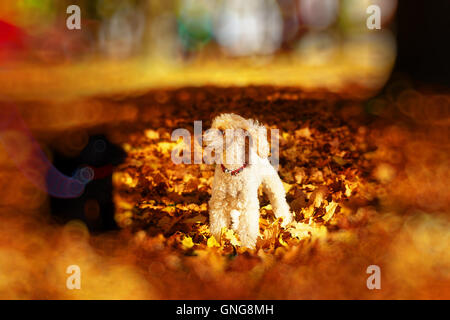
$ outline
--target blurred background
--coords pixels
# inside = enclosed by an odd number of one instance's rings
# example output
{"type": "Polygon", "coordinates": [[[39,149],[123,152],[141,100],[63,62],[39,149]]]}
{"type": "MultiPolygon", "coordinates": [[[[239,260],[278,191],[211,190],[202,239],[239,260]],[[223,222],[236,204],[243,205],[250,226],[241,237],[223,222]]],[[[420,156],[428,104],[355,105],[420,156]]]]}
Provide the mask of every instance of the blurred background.
{"type": "Polygon", "coordinates": [[[135,90],[152,87],[213,84],[218,85],[231,85],[266,84],[296,86],[312,89],[320,87],[335,92],[350,86],[360,87],[362,92],[379,90],[387,80],[394,65],[397,51],[395,17],[398,4],[396,0],[251,0],[247,1],[199,0],[176,0],[160,1],[138,0],[66,0],[7,0],[0,3],[0,45],[2,49],[0,80],[3,84],[0,93],[10,98],[31,99],[51,96],[58,97],[135,90]],[[66,29],[67,6],[77,4],[81,10],[81,30],[66,29]],[[381,13],[381,30],[369,30],[365,24],[369,16],[365,11],[370,4],[379,5],[381,13]]]}

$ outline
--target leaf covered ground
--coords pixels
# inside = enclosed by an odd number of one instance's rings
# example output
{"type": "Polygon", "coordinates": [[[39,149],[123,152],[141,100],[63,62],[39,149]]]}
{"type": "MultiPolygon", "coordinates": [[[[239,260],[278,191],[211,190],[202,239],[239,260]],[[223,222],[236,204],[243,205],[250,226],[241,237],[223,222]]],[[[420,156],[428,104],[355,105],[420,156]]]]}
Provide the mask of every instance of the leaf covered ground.
{"type": "MultiPolygon", "coordinates": [[[[143,261],[151,261],[148,267],[150,282],[158,281],[164,297],[219,298],[374,298],[392,295],[395,291],[373,292],[366,288],[366,268],[373,264],[387,267],[393,276],[386,275],[386,283],[392,282],[391,289],[404,287],[398,281],[399,273],[408,271],[410,255],[417,259],[417,248],[407,239],[417,237],[431,246],[442,241],[441,246],[430,248],[431,259],[425,269],[426,277],[449,280],[443,269],[449,261],[448,253],[443,251],[449,236],[448,220],[440,221],[450,203],[445,181],[448,181],[448,140],[443,150],[437,149],[429,137],[436,132],[418,127],[399,110],[397,96],[392,93],[369,103],[342,99],[332,94],[304,94],[291,89],[251,88],[211,88],[178,90],[158,93],[148,107],[149,120],[145,125],[121,138],[117,135],[128,155],[126,161],[114,172],[116,222],[133,235],[143,261]],[[214,167],[206,164],[174,164],[170,158],[172,150],[181,146],[169,138],[174,129],[185,128],[192,132],[194,120],[203,120],[203,130],[208,129],[214,116],[224,112],[233,112],[248,118],[258,119],[268,127],[280,129],[280,175],[286,188],[288,201],[296,220],[284,230],[274,218],[271,207],[264,195],[260,194],[261,211],[260,226],[261,235],[255,251],[239,248],[239,238],[228,229],[219,242],[211,236],[208,227],[208,207],[214,167]],[[444,273],[431,274],[427,268],[436,263],[444,273]],[[417,234],[414,228],[419,228],[427,222],[431,229],[426,228],[417,234]],[[439,263],[434,249],[444,255],[439,263]],[[439,228],[439,233],[432,235],[432,228],[439,228]]],[[[435,296],[433,292],[417,291],[424,283],[418,281],[403,297],[435,296]]]]}

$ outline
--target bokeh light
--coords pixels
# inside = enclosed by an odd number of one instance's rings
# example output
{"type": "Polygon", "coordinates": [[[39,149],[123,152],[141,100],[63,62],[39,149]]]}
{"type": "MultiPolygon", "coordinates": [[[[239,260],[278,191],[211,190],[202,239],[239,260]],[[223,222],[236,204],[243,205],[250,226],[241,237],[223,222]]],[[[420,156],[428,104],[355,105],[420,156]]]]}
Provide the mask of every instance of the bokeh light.
{"type": "Polygon", "coordinates": [[[281,42],[283,23],[277,2],[273,0],[251,0],[243,2],[238,0],[224,1],[218,13],[215,28],[215,34],[219,42],[230,54],[240,56],[247,55],[270,54],[277,50],[281,42]]]}
{"type": "Polygon", "coordinates": [[[339,8],[339,0],[299,0],[300,4],[299,8],[301,21],[307,26],[314,29],[324,29],[332,25],[337,19],[339,8]]]}
{"type": "Polygon", "coordinates": [[[395,37],[391,30],[397,6],[397,0],[358,1],[350,0],[257,0],[241,1],[171,0],[161,3],[144,0],[111,1],[99,0],[78,2],[82,13],[82,30],[65,29],[66,9],[71,1],[42,1],[24,0],[1,5],[0,9],[1,51],[0,58],[5,66],[0,79],[5,84],[0,90],[0,94],[16,99],[37,99],[50,95],[61,99],[94,94],[136,91],[151,87],[195,85],[268,84],[293,85],[305,88],[323,87],[335,92],[342,91],[346,86],[357,84],[372,92],[380,89],[390,74],[396,54],[395,37]],[[375,32],[366,28],[366,7],[371,4],[378,4],[382,11],[382,29],[375,32]],[[45,83],[47,93],[39,86],[45,83]],[[279,76],[273,76],[275,68],[279,76]],[[108,86],[102,85],[107,80],[108,86]]]}

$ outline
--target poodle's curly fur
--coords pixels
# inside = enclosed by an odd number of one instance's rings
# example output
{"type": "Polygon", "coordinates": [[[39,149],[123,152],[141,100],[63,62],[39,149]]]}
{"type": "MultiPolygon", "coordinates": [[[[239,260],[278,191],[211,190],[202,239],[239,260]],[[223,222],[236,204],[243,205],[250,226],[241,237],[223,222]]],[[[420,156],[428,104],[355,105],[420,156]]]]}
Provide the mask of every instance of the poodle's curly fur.
{"type": "Polygon", "coordinates": [[[269,148],[266,128],[254,120],[242,118],[234,113],[218,115],[213,121],[212,128],[205,133],[204,139],[208,144],[207,148],[214,149],[216,166],[211,198],[209,202],[210,231],[216,239],[220,240],[222,228],[230,226],[239,236],[242,246],[254,249],[259,232],[259,219],[260,211],[258,196],[258,188],[262,184],[264,190],[268,195],[276,217],[282,219],[283,228],[292,221],[292,214],[286,201],[284,187],[275,169],[268,160],[269,148]],[[235,170],[246,165],[239,173],[233,175],[223,170],[222,166],[229,170],[235,170]],[[246,144],[249,148],[246,153],[246,144]]]}

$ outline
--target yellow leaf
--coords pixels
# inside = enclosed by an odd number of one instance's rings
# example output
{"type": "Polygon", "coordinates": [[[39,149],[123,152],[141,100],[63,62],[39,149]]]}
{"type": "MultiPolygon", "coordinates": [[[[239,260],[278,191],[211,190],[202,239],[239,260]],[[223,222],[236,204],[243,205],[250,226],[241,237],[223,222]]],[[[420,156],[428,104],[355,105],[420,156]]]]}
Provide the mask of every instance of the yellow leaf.
{"type": "Polygon", "coordinates": [[[211,248],[214,247],[218,247],[220,246],[218,242],[216,240],[214,236],[211,236],[207,241],[207,246],[211,248]]]}
{"type": "Polygon", "coordinates": [[[193,241],[191,237],[186,237],[182,240],[182,244],[185,249],[188,249],[193,247],[194,245],[193,241]]]}
{"type": "Polygon", "coordinates": [[[233,230],[229,229],[225,232],[225,238],[229,240],[232,245],[239,246],[240,244],[240,243],[237,239],[235,234],[234,234],[233,230]]]}
{"type": "Polygon", "coordinates": [[[313,216],[315,208],[313,207],[315,206],[311,206],[307,208],[303,208],[302,207],[301,212],[303,215],[305,219],[307,219],[313,216]]]}
{"type": "Polygon", "coordinates": [[[333,156],[332,159],[334,162],[341,166],[342,166],[348,163],[348,161],[341,157],[337,156],[333,156]]]}
{"type": "Polygon", "coordinates": [[[311,132],[309,128],[307,127],[295,131],[295,135],[297,137],[295,138],[300,137],[308,139],[311,139],[311,132]]]}
{"type": "Polygon", "coordinates": [[[170,142],[159,142],[157,145],[159,151],[163,153],[169,153],[172,149],[174,147],[178,144],[170,142]]]}
{"type": "Polygon", "coordinates": [[[164,208],[161,210],[164,212],[170,213],[168,214],[173,214],[176,210],[177,209],[173,206],[168,206],[164,208]]]}
{"type": "Polygon", "coordinates": [[[288,193],[290,189],[291,189],[293,185],[283,182],[283,185],[286,193],[288,193]]]}
{"type": "Polygon", "coordinates": [[[302,240],[302,239],[310,237],[310,229],[307,225],[300,223],[294,223],[292,227],[288,229],[291,234],[291,236],[299,239],[302,240]]]}
{"type": "Polygon", "coordinates": [[[137,179],[133,179],[129,174],[125,172],[125,173],[116,172],[114,173],[113,174],[113,180],[115,183],[125,185],[132,188],[136,187],[138,181],[137,179]]]}
{"type": "Polygon", "coordinates": [[[159,133],[156,131],[149,129],[144,131],[145,135],[148,139],[153,140],[159,139],[159,133]]]}
{"type": "Polygon", "coordinates": [[[268,210],[273,210],[272,206],[270,205],[272,204],[269,204],[260,208],[263,209],[267,211],[268,210]]]}
{"type": "Polygon", "coordinates": [[[351,187],[347,184],[345,184],[345,195],[348,197],[350,197],[352,193],[352,191],[351,187]]]}
{"type": "Polygon", "coordinates": [[[324,226],[310,225],[302,223],[296,222],[294,222],[288,231],[291,233],[291,236],[300,239],[300,240],[308,238],[323,239],[325,239],[327,235],[327,228],[324,226]]]}
{"type": "Polygon", "coordinates": [[[336,209],[338,205],[336,202],[332,201],[325,207],[326,214],[323,216],[323,220],[326,221],[330,220],[334,214],[336,209]]]}
{"type": "Polygon", "coordinates": [[[287,246],[289,245],[283,240],[281,233],[279,239],[280,244],[286,247],[287,246]]]}
{"type": "Polygon", "coordinates": [[[327,192],[327,187],[325,186],[321,186],[315,190],[311,195],[309,201],[309,205],[311,205],[316,208],[318,208],[323,204],[321,203],[325,200],[327,192]]]}

